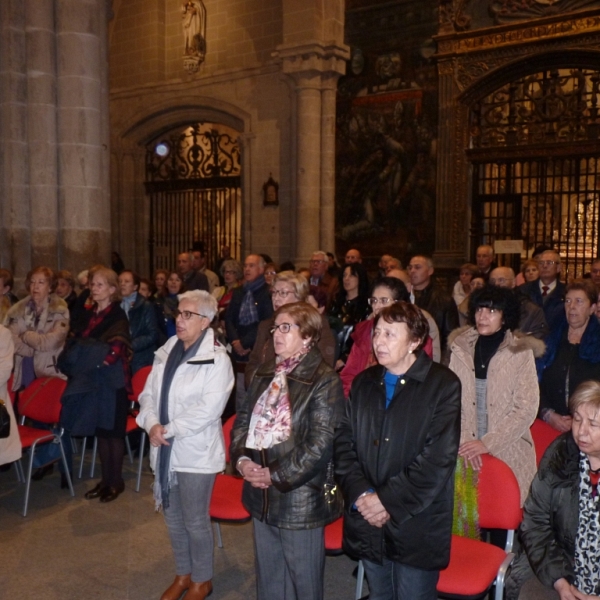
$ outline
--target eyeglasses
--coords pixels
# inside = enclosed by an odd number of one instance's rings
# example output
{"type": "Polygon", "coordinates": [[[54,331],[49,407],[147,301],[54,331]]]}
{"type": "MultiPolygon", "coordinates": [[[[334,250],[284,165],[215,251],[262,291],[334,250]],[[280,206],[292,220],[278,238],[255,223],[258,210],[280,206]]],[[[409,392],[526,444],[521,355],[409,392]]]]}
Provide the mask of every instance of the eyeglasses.
{"type": "Polygon", "coordinates": [[[180,316],[181,316],[183,320],[190,320],[193,315],[198,316],[202,318],[209,318],[204,315],[190,311],[185,310],[181,311],[177,309],[173,310],[173,315],[175,319],[180,316]]]}
{"type": "Polygon", "coordinates": [[[312,259],[308,261],[310,262],[308,263],[313,264],[320,264],[325,262],[324,260],[320,259],[312,259]]]}
{"type": "Polygon", "coordinates": [[[368,300],[369,305],[374,306],[378,304],[380,304],[384,306],[397,301],[395,300],[390,298],[384,297],[379,298],[375,297],[372,297],[368,298],[368,300]]]}
{"type": "Polygon", "coordinates": [[[275,271],[265,271],[264,275],[273,275],[273,276],[277,274],[275,271]]]}
{"type": "Polygon", "coordinates": [[[488,282],[492,285],[504,285],[508,283],[513,281],[512,279],[502,278],[490,278],[488,282]]]}
{"type": "Polygon", "coordinates": [[[540,260],[536,263],[540,266],[551,266],[559,263],[557,261],[549,260],[540,260]]]}
{"type": "Polygon", "coordinates": [[[296,327],[296,328],[300,327],[296,324],[293,324],[285,322],[277,325],[274,325],[270,330],[271,335],[273,335],[274,334],[276,330],[278,330],[282,333],[289,333],[292,327],[296,327]]]}
{"type": "Polygon", "coordinates": [[[274,296],[279,296],[284,299],[286,299],[290,294],[292,295],[296,295],[295,292],[291,291],[283,290],[278,290],[275,289],[271,290],[271,295],[274,296]]]}

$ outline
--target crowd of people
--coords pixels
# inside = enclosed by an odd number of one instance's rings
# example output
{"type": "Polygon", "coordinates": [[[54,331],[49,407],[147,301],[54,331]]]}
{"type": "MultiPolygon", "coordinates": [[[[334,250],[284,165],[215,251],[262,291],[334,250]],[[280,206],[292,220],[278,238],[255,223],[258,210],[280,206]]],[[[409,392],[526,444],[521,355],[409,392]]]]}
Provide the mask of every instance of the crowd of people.
{"type": "MultiPolygon", "coordinates": [[[[435,279],[435,266],[430,256],[413,255],[404,270],[400,259],[383,254],[374,277],[370,277],[358,248],[348,250],[340,267],[331,253],[315,250],[306,267],[287,263],[278,268],[268,255],[249,254],[242,263],[227,255],[209,270],[201,243],[178,255],[176,269],[158,269],[151,278],[142,278],[114,254],[111,267],[96,265],[78,275],[37,266],[25,278],[26,296],[18,300],[10,271],[0,270],[0,392],[10,382],[18,415],[18,393],[38,377],[57,376],[67,380],[59,426],[65,436],[96,436],[102,469],[101,479],[84,496],[108,504],[123,494],[122,462],[132,376],[145,367],[153,366],[139,401],[138,425],[149,433],[155,507],[163,511],[176,563],[176,578],[160,600],[203,600],[212,590],[212,536],[208,509],[216,474],[226,469],[222,421],[235,414],[230,449],[232,467],[244,480],[243,502],[253,519],[258,599],[322,599],[324,560],[323,528],[343,514],[345,551],[363,561],[372,600],[434,599],[439,571],[448,564],[454,499],[454,475],[457,464],[476,473],[482,468],[482,454],[494,455],[510,466],[518,481],[524,513],[519,554],[507,586],[510,599],[517,600],[522,584],[532,579],[560,600],[600,598],[600,543],[586,532],[599,530],[597,502],[600,465],[600,260],[593,261],[588,278],[561,282],[561,256],[552,248],[540,248],[517,275],[508,266],[497,266],[491,246],[479,246],[475,262],[462,265],[452,288],[435,279]],[[538,417],[560,433],[538,469],[530,427],[538,417]]],[[[58,457],[52,444],[36,452],[32,480],[51,474],[58,457]]],[[[0,464],[5,469],[22,455],[15,426],[9,438],[0,440],[0,464]]],[[[68,469],[72,470],[71,444],[65,444],[68,469]]],[[[61,472],[61,487],[68,487],[67,474],[61,472]]]]}

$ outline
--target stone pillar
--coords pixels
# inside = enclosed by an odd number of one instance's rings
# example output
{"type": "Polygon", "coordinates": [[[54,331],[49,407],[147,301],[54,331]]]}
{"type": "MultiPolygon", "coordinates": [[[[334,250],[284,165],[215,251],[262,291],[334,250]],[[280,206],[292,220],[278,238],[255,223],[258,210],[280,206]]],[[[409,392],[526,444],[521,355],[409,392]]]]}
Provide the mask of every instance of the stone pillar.
{"type": "Polygon", "coordinates": [[[322,95],[321,132],[321,170],[320,239],[319,248],[326,251],[335,252],[335,141],[337,76],[324,77],[322,95]]]}
{"type": "Polygon", "coordinates": [[[31,242],[32,266],[46,265],[52,267],[58,266],[59,233],[57,192],[56,95],[56,64],[54,22],[54,0],[26,0],[25,7],[26,24],[27,92],[27,139],[29,154],[28,174],[31,203],[30,227],[32,234],[31,242]]]}
{"type": "Polygon", "coordinates": [[[297,241],[296,254],[297,258],[310,256],[311,252],[319,248],[320,238],[320,190],[321,168],[321,137],[320,133],[321,105],[320,78],[319,74],[309,74],[300,75],[297,79],[297,163],[296,167],[297,181],[297,200],[296,221],[297,241]]]}
{"type": "Polygon", "coordinates": [[[1,236],[0,243],[0,266],[10,269],[18,280],[23,278],[31,265],[30,213],[28,180],[27,107],[26,47],[25,30],[25,13],[22,2],[15,0],[0,1],[0,192],[1,196],[0,211],[1,236]]]}
{"type": "Polygon", "coordinates": [[[280,46],[277,51],[282,59],[282,70],[294,80],[296,96],[296,191],[296,246],[294,260],[299,264],[307,262],[312,252],[318,249],[334,251],[334,236],[335,218],[334,214],[335,130],[335,94],[337,80],[345,71],[345,62],[349,54],[348,48],[344,46],[311,43],[299,46],[280,46]]]}
{"type": "Polygon", "coordinates": [[[58,187],[62,236],[62,264],[75,271],[99,262],[109,263],[110,255],[110,208],[108,200],[107,176],[109,161],[106,113],[107,75],[106,31],[107,5],[106,0],[60,0],[56,5],[57,58],[58,187]]]}

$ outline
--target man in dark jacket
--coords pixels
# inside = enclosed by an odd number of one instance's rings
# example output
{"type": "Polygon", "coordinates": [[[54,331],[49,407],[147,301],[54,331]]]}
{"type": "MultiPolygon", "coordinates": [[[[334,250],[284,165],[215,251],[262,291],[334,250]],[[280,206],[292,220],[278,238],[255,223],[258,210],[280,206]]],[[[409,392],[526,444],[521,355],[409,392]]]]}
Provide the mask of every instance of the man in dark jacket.
{"type": "Polygon", "coordinates": [[[414,304],[431,314],[439,329],[441,350],[443,356],[446,349],[448,335],[459,326],[458,312],[456,304],[449,293],[433,282],[432,277],[435,269],[431,258],[423,256],[415,256],[411,260],[407,268],[410,277],[414,299],[414,304]]]}
{"type": "Polygon", "coordinates": [[[565,284],[559,281],[559,277],[561,269],[561,259],[559,254],[553,250],[547,250],[541,254],[538,260],[538,264],[540,275],[538,280],[526,283],[519,287],[520,291],[528,296],[530,300],[543,309],[550,332],[561,322],[564,316],[564,301],[566,290],[565,284]]]}
{"type": "Polygon", "coordinates": [[[460,435],[461,385],[457,377],[445,367],[431,361],[424,352],[419,351],[416,361],[398,381],[390,405],[386,408],[386,370],[381,364],[365,370],[355,378],[346,407],[346,413],[336,433],[334,445],[334,460],[337,478],[343,491],[345,503],[344,530],[344,548],[350,555],[381,566],[389,572],[389,580],[402,579],[398,584],[401,600],[421,600],[434,598],[438,571],[445,568],[449,562],[453,504],[454,474],[460,435]],[[357,509],[356,502],[365,494],[376,493],[390,517],[384,524],[371,525],[357,509]],[[423,577],[428,578],[427,571],[435,581],[424,586],[423,577]]]}
{"type": "Polygon", "coordinates": [[[234,289],[231,301],[227,309],[225,317],[227,341],[232,345],[232,356],[236,373],[236,407],[244,400],[245,389],[244,371],[255,343],[259,322],[272,316],[273,310],[269,288],[264,277],[265,261],[260,255],[249,255],[244,262],[244,285],[234,289]]]}

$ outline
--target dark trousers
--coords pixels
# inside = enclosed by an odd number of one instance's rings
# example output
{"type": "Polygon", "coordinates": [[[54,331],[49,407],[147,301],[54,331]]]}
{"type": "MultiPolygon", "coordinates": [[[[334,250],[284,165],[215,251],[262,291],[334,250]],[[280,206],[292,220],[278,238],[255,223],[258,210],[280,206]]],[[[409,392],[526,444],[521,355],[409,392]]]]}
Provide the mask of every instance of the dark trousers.
{"type": "Polygon", "coordinates": [[[427,571],[385,559],[383,565],[364,560],[363,562],[370,592],[369,600],[437,600],[436,588],[439,576],[439,571],[427,571]]]}

